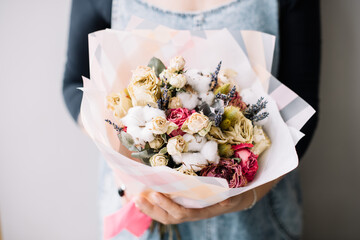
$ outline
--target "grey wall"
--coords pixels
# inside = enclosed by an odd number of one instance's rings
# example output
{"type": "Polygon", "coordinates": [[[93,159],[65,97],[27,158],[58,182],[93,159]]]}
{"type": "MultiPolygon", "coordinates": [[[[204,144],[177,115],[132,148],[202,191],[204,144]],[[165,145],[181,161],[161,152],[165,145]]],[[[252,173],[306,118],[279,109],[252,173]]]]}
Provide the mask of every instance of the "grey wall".
{"type": "MultiPolygon", "coordinates": [[[[52,0],[16,1],[0,0],[0,110],[0,214],[4,240],[41,239],[64,240],[97,239],[98,232],[96,214],[97,152],[93,143],[79,131],[72,122],[62,102],[61,89],[61,81],[65,59],[66,43],[70,4],[69,0],[56,1],[52,0]]],[[[359,111],[360,73],[360,31],[359,22],[360,1],[353,0],[322,0],[323,35],[323,50],[320,123],[312,145],[305,157],[301,167],[304,193],[305,221],[305,239],[354,239],[360,237],[360,229],[357,222],[360,211],[357,203],[360,199],[358,173],[360,169],[360,161],[357,155],[360,115],[359,111]]]]}

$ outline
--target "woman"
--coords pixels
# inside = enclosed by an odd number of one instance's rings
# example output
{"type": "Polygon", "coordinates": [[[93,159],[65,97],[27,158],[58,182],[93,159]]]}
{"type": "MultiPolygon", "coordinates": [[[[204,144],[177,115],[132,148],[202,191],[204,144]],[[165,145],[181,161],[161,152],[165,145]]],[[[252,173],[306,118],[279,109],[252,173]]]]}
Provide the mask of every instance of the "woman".
{"type": "MultiPolygon", "coordinates": [[[[86,0],[74,0],[72,6],[68,53],[63,90],[65,100],[73,119],[78,119],[82,93],[75,88],[82,86],[81,75],[89,76],[87,44],[87,33],[110,27],[118,29],[124,28],[132,14],[176,29],[216,29],[227,28],[237,30],[256,30],[272,34],[277,37],[277,42],[272,72],[277,78],[303,98],[317,110],[318,106],[318,90],[320,47],[319,0],[313,0],[184,0],[180,1],[172,0],[163,1],[157,0],[108,0],[104,1],[86,0]]],[[[167,224],[177,224],[183,240],[184,239],[300,239],[302,222],[301,213],[301,201],[297,169],[284,177],[281,181],[277,180],[256,188],[254,192],[250,191],[210,207],[198,210],[183,208],[161,194],[155,193],[151,195],[152,200],[158,204],[152,204],[144,198],[138,196],[135,201],[140,209],[155,220],[167,224]]],[[[116,190],[109,171],[104,165],[102,178],[106,187],[102,187],[102,207],[103,215],[116,211],[120,201],[115,195],[116,190]]],[[[306,124],[302,130],[306,135],[296,146],[300,159],[307,148],[314,132],[317,120],[317,115],[306,124]]],[[[143,235],[143,239],[159,239],[157,231],[143,235]]],[[[115,239],[131,239],[125,231],[115,239]]]]}

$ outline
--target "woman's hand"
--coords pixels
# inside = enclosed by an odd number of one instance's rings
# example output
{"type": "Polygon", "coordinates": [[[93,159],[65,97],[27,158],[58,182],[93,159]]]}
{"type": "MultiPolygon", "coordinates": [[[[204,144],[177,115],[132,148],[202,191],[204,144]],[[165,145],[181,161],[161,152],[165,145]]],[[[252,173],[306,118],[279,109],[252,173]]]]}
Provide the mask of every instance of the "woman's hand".
{"type": "MultiPolygon", "coordinates": [[[[193,221],[209,218],[223,214],[243,210],[249,207],[253,203],[255,195],[252,190],[245,193],[232,197],[214,205],[204,208],[198,209],[186,208],[172,201],[171,199],[160,193],[152,192],[145,196],[141,195],[135,198],[135,204],[141,211],[153,219],[164,224],[176,224],[184,222],[193,221]]],[[[272,187],[278,180],[274,180],[255,189],[258,199],[262,198],[272,187]]]]}

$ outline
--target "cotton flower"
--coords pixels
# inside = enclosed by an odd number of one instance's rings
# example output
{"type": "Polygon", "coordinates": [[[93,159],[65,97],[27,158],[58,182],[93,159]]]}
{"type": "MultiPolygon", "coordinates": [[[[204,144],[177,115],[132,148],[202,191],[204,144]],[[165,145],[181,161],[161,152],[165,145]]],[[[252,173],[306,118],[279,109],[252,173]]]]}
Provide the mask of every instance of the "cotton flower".
{"type": "Polygon", "coordinates": [[[207,141],[206,138],[196,134],[192,135],[193,134],[186,134],[184,135],[183,136],[184,140],[188,143],[188,151],[191,152],[200,152],[203,147],[207,141]]]}
{"type": "Polygon", "coordinates": [[[191,69],[184,73],[187,78],[187,81],[190,86],[195,90],[200,93],[207,93],[210,89],[211,76],[209,74],[205,74],[202,72],[198,70],[194,69],[191,69]]]}
{"type": "Polygon", "coordinates": [[[200,152],[202,156],[206,158],[206,159],[209,163],[213,163],[217,164],[219,162],[220,158],[218,154],[218,146],[217,142],[213,141],[209,141],[207,142],[206,142],[200,152]]]}
{"type": "Polygon", "coordinates": [[[199,102],[198,98],[198,94],[194,93],[182,92],[177,92],[176,97],[178,97],[180,100],[184,108],[190,109],[191,110],[195,108],[198,104],[199,102]]]}
{"type": "Polygon", "coordinates": [[[164,111],[160,109],[152,107],[146,106],[144,107],[143,108],[143,113],[145,121],[148,122],[152,120],[153,118],[158,117],[166,117],[166,115],[164,111]]]}
{"type": "Polygon", "coordinates": [[[201,93],[200,92],[199,97],[204,103],[205,101],[208,105],[212,105],[215,97],[214,93],[210,91],[210,92],[205,93],[201,93]]]}
{"type": "Polygon", "coordinates": [[[135,107],[130,108],[126,116],[121,119],[121,122],[126,126],[145,126],[145,121],[143,107],[139,106],[135,106],[135,107]]]}
{"type": "Polygon", "coordinates": [[[182,153],[181,156],[184,169],[191,169],[195,171],[195,172],[199,171],[208,165],[208,162],[206,158],[200,153],[182,153]]]}

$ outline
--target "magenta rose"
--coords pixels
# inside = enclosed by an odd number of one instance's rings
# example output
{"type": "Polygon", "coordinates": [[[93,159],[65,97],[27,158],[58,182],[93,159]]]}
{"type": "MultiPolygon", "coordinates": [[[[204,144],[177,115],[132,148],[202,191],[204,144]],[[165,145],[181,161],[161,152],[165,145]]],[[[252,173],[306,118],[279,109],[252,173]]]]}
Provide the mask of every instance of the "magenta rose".
{"type": "Polygon", "coordinates": [[[168,112],[167,120],[172,122],[176,124],[179,128],[178,129],[171,132],[170,135],[172,137],[179,135],[183,136],[186,133],[181,130],[181,128],[182,126],[185,121],[191,114],[195,112],[195,110],[191,110],[191,111],[186,108],[178,108],[174,109],[169,109],[168,112]]]}
{"type": "Polygon", "coordinates": [[[223,178],[227,180],[230,188],[236,188],[245,186],[247,184],[247,180],[245,176],[243,176],[242,172],[242,168],[240,164],[236,160],[232,159],[228,159],[222,158],[219,162],[218,164],[212,164],[205,168],[201,170],[200,175],[203,176],[214,177],[218,177],[223,178]]]}
{"type": "Polygon", "coordinates": [[[257,161],[258,155],[256,155],[248,149],[254,146],[251,144],[243,143],[245,144],[241,144],[232,146],[232,147],[235,151],[234,152],[234,156],[237,158],[241,159],[240,164],[242,169],[242,173],[246,178],[249,183],[253,180],[258,169],[258,163],[257,161]]]}

